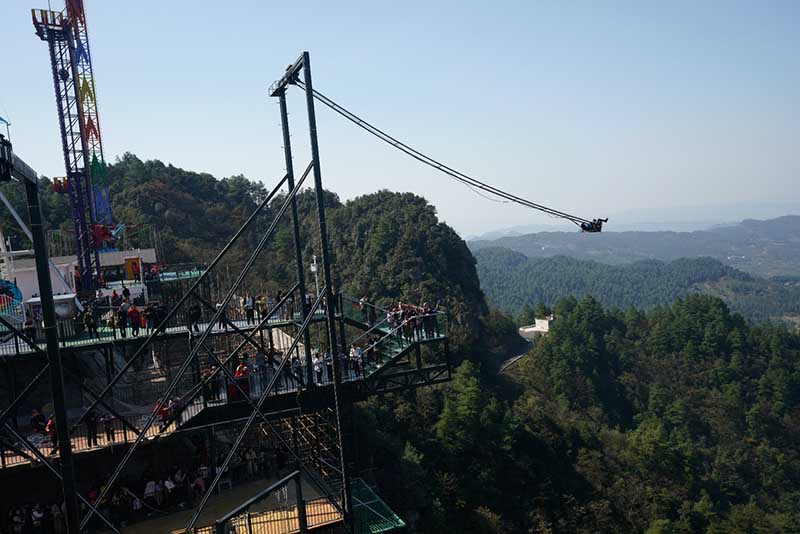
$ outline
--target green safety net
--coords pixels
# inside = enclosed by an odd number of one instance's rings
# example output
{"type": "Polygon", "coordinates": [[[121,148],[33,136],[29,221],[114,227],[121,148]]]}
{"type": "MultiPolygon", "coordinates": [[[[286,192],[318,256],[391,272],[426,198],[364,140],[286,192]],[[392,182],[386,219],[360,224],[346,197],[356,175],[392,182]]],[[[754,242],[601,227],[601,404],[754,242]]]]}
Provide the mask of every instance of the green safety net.
{"type": "Polygon", "coordinates": [[[356,534],[376,534],[404,528],[406,525],[373,490],[359,477],[352,479],[351,491],[353,506],[354,525],[356,534]]]}

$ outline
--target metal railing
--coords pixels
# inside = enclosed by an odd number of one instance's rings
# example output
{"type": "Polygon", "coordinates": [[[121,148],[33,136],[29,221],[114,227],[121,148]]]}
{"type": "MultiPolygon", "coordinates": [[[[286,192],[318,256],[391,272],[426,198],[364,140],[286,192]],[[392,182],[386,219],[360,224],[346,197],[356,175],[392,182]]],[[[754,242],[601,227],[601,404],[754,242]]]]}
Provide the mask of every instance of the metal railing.
{"type": "Polygon", "coordinates": [[[319,498],[306,502],[303,497],[301,475],[300,471],[294,471],[216,521],[213,526],[203,527],[193,530],[198,534],[280,534],[297,532],[304,533],[311,529],[340,522],[342,518],[341,514],[328,498],[319,498]],[[271,506],[263,502],[276,495],[279,502],[279,506],[271,506]],[[294,487],[294,498],[288,497],[290,485],[294,487]],[[264,508],[266,504],[267,509],[252,512],[252,508],[264,508]]]}
{"type": "MultiPolygon", "coordinates": [[[[89,331],[84,316],[58,320],[58,334],[59,342],[62,347],[68,347],[110,342],[148,336],[161,322],[163,317],[167,315],[166,308],[158,306],[151,308],[139,305],[135,306],[139,312],[137,325],[132,323],[130,315],[126,316],[123,324],[119,311],[120,305],[99,304],[92,307],[96,331],[89,331]]],[[[201,306],[199,317],[193,317],[188,309],[181,309],[174,313],[161,333],[166,335],[202,331],[208,323],[213,314],[213,304],[208,306],[201,306]]],[[[225,313],[213,327],[213,332],[226,331],[233,329],[245,329],[256,324],[262,316],[264,310],[254,309],[252,320],[243,306],[229,306],[225,313]]],[[[287,301],[269,321],[268,325],[276,325],[298,323],[301,319],[301,304],[298,297],[287,301]]],[[[0,340],[0,355],[16,355],[33,353],[35,351],[12,332],[8,332],[5,340],[0,340]]],[[[32,327],[26,332],[40,347],[44,349],[44,333],[40,322],[36,321],[32,327]]],[[[317,315],[321,319],[324,315],[324,310],[318,310],[317,315]]]]}

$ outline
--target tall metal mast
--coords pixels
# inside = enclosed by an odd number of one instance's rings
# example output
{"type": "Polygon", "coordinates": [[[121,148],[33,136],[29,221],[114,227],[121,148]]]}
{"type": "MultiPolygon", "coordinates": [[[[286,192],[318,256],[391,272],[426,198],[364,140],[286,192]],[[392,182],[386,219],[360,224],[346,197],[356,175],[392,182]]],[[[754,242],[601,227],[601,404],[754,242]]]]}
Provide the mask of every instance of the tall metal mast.
{"type": "Polygon", "coordinates": [[[84,119],[87,156],[89,164],[91,183],[94,196],[93,200],[94,218],[97,223],[103,225],[112,225],[112,219],[109,200],[108,185],[108,179],[106,175],[99,116],[96,95],[96,88],[94,80],[90,47],[83,0],[66,0],[66,12],[73,33],[76,53],[73,59],[80,79],[80,92],[79,105],[82,109],[84,119]]]}
{"type": "Polygon", "coordinates": [[[93,289],[99,286],[100,266],[98,250],[102,245],[96,237],[95,229],[112,223],[96,96],[83,0],[67,0],[65,11],[60,12],[37,9],[32,10],[32,19],[38,37],[48,43],[58,112],[67,179],[61,190],[70,195],[78,270],[83,291],[93,289]]]}

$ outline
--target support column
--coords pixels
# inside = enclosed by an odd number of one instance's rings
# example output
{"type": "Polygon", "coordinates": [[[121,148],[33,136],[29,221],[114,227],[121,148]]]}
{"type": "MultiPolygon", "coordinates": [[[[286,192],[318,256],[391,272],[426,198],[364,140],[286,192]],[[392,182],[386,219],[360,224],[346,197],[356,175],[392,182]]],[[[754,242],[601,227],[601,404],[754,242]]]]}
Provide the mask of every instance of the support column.
{"type": "MultiPolygon", "coordinates": [[[[110,385],[113,379],[113,346],[108,346],[103,349],[106,371],[106,385],[110,385]]],[[[114,399],[113,388],[109,390],[109,395],[110,401],[112,406],[114,406],[114,399]]]]}
{"type": "Polygon", "coordinates": [[[212,425],[207,428],[207,437],[209,444],[208,448],[209,464],[208,466],[209,470],[209,477],[213,480],[216,475],[216,464],[217,460],[216,453],[216,442],[215,437],[214,426],[212,425]]]}
{"type": "Polygon", "coordinates": [[[302,534],[306,534],[308,531],[306,510],[305,501],[303,497],[302,482],[302,476],[299,472],[294,479],[295,483],[296,501],[298,513],[298,522],[299,532],[302,534]]]}
{"type": "Polygon", "coordinates": [[[342,495],[344,514],[344,522],[348,530],[352,531],[352,508],[349,472],[345,454],[344,438],[342,431],[342,417],[343,401],[341,393],[341,372],[339,359],[335,355],[336,345],[336,330],[334,310],[334,295],[332,289],[331,267],[330,263],[324,201],[314,102],[313,88],[309,52],[303,52],[303,65],[305,92],[309,125],[310,143],[315,182],[315,188],[319,222],[321,253],[325,288],[326,314],[326,321],[328,328],[329,349],[334,356],[333,360],[334,376],[333,384],[338,432],[341,470],[342,468],[342,495]]]}
{"type": "Polygon", "coordinates": [[[56,422],[57,437],[62,468],[62,482],[66,512],[66,524],[68,534],[79,534],[79,512],[76,491],[76,485],[64,391],[63,374],[59,349],[57,327],[46,242],[42,222],[37,183],[25,179],[25,184],[31,230],[40,295],[47,355],[49,366],[52,397],[56,422]]]}
{"type": "MultiPolygon", "coordinates": [[[[296,196],[291,199],[292,221],[298,283],[298,290],[300,294],[301,306],[301,323],[305,320],[308,313],[308,304],[306,300],[306,290],[302,256],[296,196]]],[[[285,91],[284,87],[279,96],[279,100],[284,150],[288,187],[290,191],[295,188],[290,135],[285,91]]],[[[312,364],[310,332],[307,328],[304,334],[304,353],[306,374],[305,381],[308,388],[315,387],[312,364]]],[[[318,168],[315,160],[315,177],[318,168]]]]}

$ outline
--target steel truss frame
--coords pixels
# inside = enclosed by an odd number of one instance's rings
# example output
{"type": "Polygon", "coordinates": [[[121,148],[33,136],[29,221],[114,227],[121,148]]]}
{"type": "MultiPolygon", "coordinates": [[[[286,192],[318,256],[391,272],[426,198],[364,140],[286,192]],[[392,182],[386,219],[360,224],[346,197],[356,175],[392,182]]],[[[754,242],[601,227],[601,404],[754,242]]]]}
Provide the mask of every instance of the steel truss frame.
{"type": "Polygon", "coordinates": [[[95,221],[94,199],[92,191],[85,119],[79,82],[80,76],[72,27],[69,18],[57,12],[42,10],[32,10],[32,18],[38,36],[48,43],[52,73],[58,112],[61,137],[71,204],[76,252],[83,289],[95,289],[100,270],[100,259],[91,229],[95,221]]]}
{"type": "MultiPolygon", "coordinates": [[[[310,53],[306,51],[293,64],[288,67],[282,78],[274,83],[270,88],[270,96],[277,97],[279,101],[284,147],[285,163],[288,175],[292,175],[292,156],[288,112],[286,98],[286,89],[297,82],[302,71],[309,133],[309,142],[314,169],[315,191],[319,228],[324,289],[323,293],[327,302],[326,315],[329,350],[332,352],[334,404],[342,480],[341,489],[342,510],[345,527],[352,530],[352,500],[349,470],[350,443],[352,439],[352,419],[350,406],[345,406],[341,388],[341,371],[339,359],[336,355],[337,346],[337,333],[334,312],[334,294],[332,290],[331,264],[329,254],[327,228],[325,216],[324,198],[317,131],[310,53]]],[[[306,359],[309,385],[313,383],[311,376],[312,371],[310,352],[306,349],[306,359]]],[[[295,229],[295,241],[299,238],[295,229]]]]}
{"type": "MultiPolygon", "coordinates": [[[[272,429],[272,424],[261,410],[268,394],[274,386],[283,368],[302,337],[304,341],[307,376],[306,389],[313,390],[315,386],[311,376],[312,370],[308,327],[317,309],[323,300],[327,303],[325,310],[329,348],[333,354],[337,348],[335,308],[324,206],[322,180],[312,85],[310,58],[308,52],[304,52],[286,73],[282,79],[271,87],[271,95],[279,98],[286,170],[290,186],[294,177],[287,107],[285,92],[287,86],[303,71],[306,90],[307,116],[310,134],[311,164],[313,168],[323,270],[323,288],[311,309],[307,309],[300,243],[299,226],[295,196],[296,189],[286,201],[291,203],[299,290],[300,288],[303,322],[289,349],[285,353],[275,374],[255,406],[248,395],[243,395],[254,409],[232,447],[221,469],[216,475],[184,531],[189,534],[196,523],[213,490],[257,416],[272,429]]],[[[345,456],[344,436],[345,432],[342,423],[343,402],[341,388],[341,372],[339,358],[333,357],[333,386],[337,433],[339,444],[342,481],[341,510],[345,525],[351,526],[350,518],[352,509],[348,468],[345,456]]],[[[324,485],[302,462],[296,451],[289,447],[300,467],[324,493],[328,493],[324,485]]],[[[330,503],[339,508],[334,499],[330,503]]]]}
{"type": "MultiPolygon", "coordinates": [[[[202,345],[211,332],[241,284],[252,268],[261,252],[277,228],[280,221],[311,170],[310,164],[305,173],[290,192],[268,228],[251,254],[217,309],[191,349],[147,420],[133,443],[127,450],[98,496],[98,500],[105,498],[142,441],[147,431],[153,424],[158,414],[167,403],[176,389],[180,381],[196,357],[202,345]]],[[[136,352],[109,384],[104,389],[99,396],[103,397],[124,372],[128,369],[182,304],[189,298],[205,276],[211,271],[211,265],[216,265],[254,219],[261,210],[275,195],[287,180],[288,176],[284,177],[229,242],[205,272],[171,310],[159,326],[136,352]]],[[[98,403],[99,399],[95,399],[75,424],[80,423],[85,417],[98,403]]],[[[89,511],[81,522],[81,529],[85,528],[93,513],[89,511]]],[[[306,318],[310,322],[311,316],[306,318]]]]}
{"type": "MultiPolygon", "coordinates": [[[[97,393],[77,379],[79,387],[93,399],[90,405],[74,424],[70,431],[74,432],[88,414],[99,405],[124,423],[137,437],[115,470],[98,499],[105,497],[155,419],[155,413],[148,419],[143,428],[138,429],[115,411],[104,401],[115,385],[125,373],[164,329],[179,308],[193,293],[210,271],[223,257],[285,183],[289,182],[293,186],[282,206],[243,269],[235,284],[231,287],[223,302],[227,305],[261,251],[275,231],[279,222],[290,204],[294,203],[296,195],[312,168],[310,164],[296,185],[285,175],[268,197],[264,199],[251,216],[223,249],[208,269],[170,311],[153,333],[143,342],[114,377],[110,379],[102,391],[97,393]]],[[[69,493],[81,500],[85,500],[75,489],[75,477],[57,472],[35,447],[16,431],[7,421],[32,390],[39,384],[44,376],[53,369],[53,361],[49,357],[51,348],[49,342],[47,352],[39,348],[37,344],[0,316],[0,322],[13,331],[37,354],[48,356],[48,362],[0,415],[0,428],[5,428],[14,439],[31,451],[36,458],[51,469],[66,484],[71,481],[72,491],[64,490],[69,503],[69,493]]],[[[173,377],[167,391],[160,397],[156,412],[164,405],[191,363],[196,357],[205,340],[222,313],[222,308],[216,312],[198,342],[185,359],[177,375],[173,377]]],[[[298,283],[273,308],[261,322],[248,333],[236,330],[244,339],[225,360],[226,362],[235,355],[249,342],[260,351],[262,349],[252,341],[252,337],[264,326],[299,285],[298,283]]],[[[64,465],[66,458],[71,458],[70,439],[65,416],[59,419],[57,413],[60,459],[64,465]]],[[[89,512],[77,526],[77,514],[75,514],[75,526],[68,527],[70,532],[77,532],[85,527],[96,510],[89,506],[89,512]]],[[[59,402],[54,394],[54,406],[63,410],[65,406],[63,399],[59,402]]],[[[313,319],[313,315],[305,315],[306,329],[313,319]]],[[[61,358],[58,357],[58,372],[61,373],[61,358]]],[[[38,211],[38,202],[33,205],[38,211]]],[[[51,333],[46,328],[46,334],[51,333]]],[[[299,341],[299,335],[294,345],[299,341]]],[[[224,366],[219,366],[229,372],[224,366]]],[[[58,350],[56,337],[56,350],[58,350]]]]}
{"type": "MultiPolygon", "coordinates": [[[[107,383],[98,393],[81,381],[74,371],[67,369],[90,399],[90,404],[69,429],[67,423],[62,389],[60,399],[54,387],[53,399],[57,415],[62,474],[44,459],[43,463],[63,481],[67,500],[70,493],[83,500],[75,489],[75,475],[72,469],[70,434],[75,433],[88,414],[99,406],[119,419],[136,436],[98,495],[98,501],[106,497],[155,422],[158,414],[176,390],[187,371],[205,354],[218,368],[195,383],[184,396],[189,398],[177,415],[179,421],[181,414],[221,371],[251,408],[249,417],[224,421],[244,423],[220,470],[215,473],[213,480],[185,529],[187,534],[191,532],[217,484],[256,419],[277,438],[295,460],[297,469],[316,485],[342,515],[346,528],[353,529],[350,475],[352,447],[352,402],[357,398],[447,381],[451,375],[449,353],[445,339],[446,364],[422,367],[418,344],[416,368],[400,370],[397,362],[388,366],[379,374],[343,388],[341,363],[338,357],[333,358],[332,404],[328,392],[318,391],[314,381],[309,327],[314,321],[318,309],[324,301],[328,347],[335,356],[337,349],[336,296],[333,290],[314,104],[309,54],[305,51],[279,81],[270,88],[270,95],[279,99],[286,173],[193,284],[118,370],[107,364],[107,383]],[[113,396],[114,387],[167,328],[169,322],[190,298],[215,311],[204,330],[194,337],[190,332],[190,344],[188,352],[149,416],[141,429],[116,413],[106,399],[113,396]],[[213,328],[273,234],[282,218],[290,209],[298,281],[254,327],[243,330],[234,326],[233,333],[242,339],[222,357],[206,345],[213,328]],[[247,394],[226,365],[247,345],[266,355],[263,345],[253,339],[295,291],[299,291],[301,306],[299,327],[268,385],[256,402],[247,394]],[[223,299],[221,308],[214,307],[196,292],[220,262],[285,185],[290,189],[276,214],[223,299]],[[323,287],[312,306],[307,302],[296,196],[306,179],[313,170],[323,274],[323,287]],[[304,407],[313,411],[324,405],[329,411],[326,420],[332,429],[326,437],[337,442],[326,448],[325,470],[341,481],[331,486],[306,464],[298,446],[299,432],[304,423],[295,415],[304,407]],[[283,373],[292,372],[287,362],[303,340],[306,377],[292,376],[301,385],[297,408],[285,412],[295,414],[291,419],[293,438],[286,438],[275,426],[275,413],[264,411],[266,401],[283,373]],[[301,85],[305,94],[310,137],[311,161],[296,182],[293,167],[286,90],[291,85],[301,85]]],[[[30,339],[0,317],[0,322],[15,331],[37,354],[47,356],[49,361],[9,406],[0,413],[0,429],[5,428],[13,438],[40,460],[41,453],[8,425],[8,419],[47,373],[52,371],[61,383],[61,361],[54,329],[49,331],[47,352],[41,349],[30,339]]],[[[69,527],[70,534],[82,531],[97,511],[91,507],[78,526],[76,505],[75,527],[69,527]]],[[[346,319],[342,309],[340,342],[344,343],[346,319]]],[[[220,421],[185,429],[213,428],[220,421]]],[[[158,433],[170,427],[168,421],[158,433]]],[[[316,462],[322,461],[318,453],[316,462]]]]}
{"type": "MultiPolygon", "coordinates": [[[[98,500],[105,498],[153,424],[159,411],[163,408],[201,349],[207,351],[222,372],[232,380],[233,374],[215,354],[207,349],[205,342],[211,331],[273,233],[285,213],[291,206],[301,306],[303,322],[290,348],[284,355],[270,383],[257,403],[245,395],[253,410],[223,465],[223,469],[218,472],[186,529],[190,532],[223,472],[238,448],[244,436],[258,416],[269,428],[273,425],[261,410],[266,399],[300,340],[304,339],[306,366],[310,374],[310,337],[308,328],[318,307],[323,300],[329,304],[326,308],[326,318],[330,350],[337,349],[334,297],[332,289],[318,145],[308,53],[304,53],[296,65],[304,71],[311,142],[312,161],[295,185],[289,141],[288,120],[284,91],[280,91],[282,118],[287,173],[212,262],[206,271],[179,300],[151,335],[142,343],[101,392],[90,394],[94,399],[70,429],[74,432],[89,413],[99,405],[106,407],[103,401],[123,375],[129,370],[159,334],[164,331],[167,323],[194,292],[286,182],[291,189],[278,212],[222,301],[222,306],[216,310],[205,329],[199,336],[148,419],[98,495],[98,500]],[[296,201],[296,195],[312,168],[314,172],[323,263],[324,289],[309,311],[306,301],[296,201]]],[[[341,376],[338,358],[334,358],[334,393],[342,471],[342,511],[346,525],[351,508],[348,476],[342,443],[343,434],[341,421],[342,399],[340,392],[341,376]]],[[[248,342],[259,350],[263,350],[251,341],[258,328],[253,328],[245,338],[224,361],[228,361],[248,342]]],[[[84,529],[96,511],[92,509],[82,518],[79,529],[84,529]]],[[[311,471],[304,467],[303,471],[324,490],[324,486],[311,471]]],[[[313,380],[306,380],[307,389],[315,388],[313,380]]],[[[241,385],[231,380],[242,393],[241,385]]],[[[13,411],[9,409],[3,414],[7,417],[13,411]]]]}

